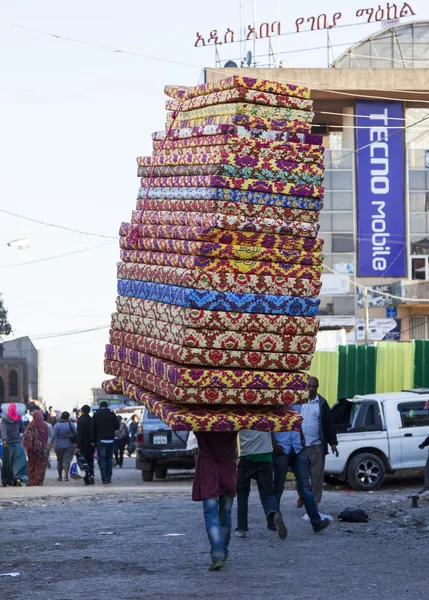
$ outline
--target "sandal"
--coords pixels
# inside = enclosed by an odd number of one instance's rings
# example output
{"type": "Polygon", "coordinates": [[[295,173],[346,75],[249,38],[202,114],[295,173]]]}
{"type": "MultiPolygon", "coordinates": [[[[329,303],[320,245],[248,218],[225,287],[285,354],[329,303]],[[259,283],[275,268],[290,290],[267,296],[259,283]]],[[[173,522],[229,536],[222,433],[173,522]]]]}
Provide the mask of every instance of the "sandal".
{"type": "Polygon", "coordinates": [[[67,476],[64,480],[65,482],[69,482],[69,478],[67,476]]]}
{"type": "Polygon", "coordinates": [[[58,477],[57,480],[58,482],[62,482],[62,480],[63,482],[62,477],[58,477]]]}

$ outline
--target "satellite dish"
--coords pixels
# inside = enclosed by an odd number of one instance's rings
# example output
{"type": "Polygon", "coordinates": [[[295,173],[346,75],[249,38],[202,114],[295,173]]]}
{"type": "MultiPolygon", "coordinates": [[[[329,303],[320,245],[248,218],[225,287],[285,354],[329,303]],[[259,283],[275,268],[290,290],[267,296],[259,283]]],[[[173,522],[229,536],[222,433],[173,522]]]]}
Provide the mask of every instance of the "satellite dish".
{"type": "Polygon", "coordinates": [[[251,66],[252,58],[252,52],[250,51],[248,51],[244,59],[242,59],[241,65],[242,67],[246,66],[250,67],[251,66]]]}
{"type": "Polygon", "coordinates": [[[238,68],[238,65],[233,61],[229,60],[224,64],[224,68],[238,68]]]}

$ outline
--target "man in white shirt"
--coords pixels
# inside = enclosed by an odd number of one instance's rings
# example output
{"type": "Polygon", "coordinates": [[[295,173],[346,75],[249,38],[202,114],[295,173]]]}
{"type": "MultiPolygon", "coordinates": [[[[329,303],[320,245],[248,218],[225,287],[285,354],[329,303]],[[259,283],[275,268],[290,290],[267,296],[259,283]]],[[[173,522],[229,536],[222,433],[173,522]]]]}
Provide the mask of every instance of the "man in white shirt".
{"type": "MultiPolygon", "coordinates": [[[[325,457],[328,452],[328,444],[333,452],[338,457],[337,441],[335,424],[332,412],[327,402],[318,392],[319,383],[318,379],[314,377],[310,377],[308,381],[309,400],[307,404],[293,407],[299,410],[304,418],[302,428],[306,447],[313,494],[317,508],[322,498],[324,477],[325,457]]],[[[297,507],[302,507],[304,503],[300,496],[297,503],[297,507]]]]}

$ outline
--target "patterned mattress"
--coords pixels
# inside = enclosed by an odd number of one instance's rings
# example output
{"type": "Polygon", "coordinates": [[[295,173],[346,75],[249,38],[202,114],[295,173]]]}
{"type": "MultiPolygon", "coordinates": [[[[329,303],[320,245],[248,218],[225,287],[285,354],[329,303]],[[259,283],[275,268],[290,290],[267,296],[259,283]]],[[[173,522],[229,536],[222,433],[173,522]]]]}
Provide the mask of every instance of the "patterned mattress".
{"type": "Polygon", "coordinates": [[[236,75],[208,84],[191,87],[166,86],[166,129],[152,135],[153,155],[137,158],[140,187],[131,220],[120,225],[120,261],[117,266],[118,294],[104,357],[105,372],[114,378],[102,383],[106,393],[124,394],[148,408],[173,430],[224,431],[251,429],[266,431],[299,430],[302,417],[290,406],[308,401],[306,388],[319,325],[317,318],[323,259],[323,241],[318,237],[320,212],[323,208],[324,149],[322,136],[312,134],[313,106],[308,88],[236,75]]]}

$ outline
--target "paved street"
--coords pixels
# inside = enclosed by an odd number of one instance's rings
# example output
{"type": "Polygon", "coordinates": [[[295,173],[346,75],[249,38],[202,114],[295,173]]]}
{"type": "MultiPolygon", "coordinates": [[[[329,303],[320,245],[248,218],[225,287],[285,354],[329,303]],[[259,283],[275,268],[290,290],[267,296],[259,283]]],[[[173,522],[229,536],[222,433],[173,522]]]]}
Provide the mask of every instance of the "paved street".
{"type": "Polygon", "coordinates": [[[241,599],[287,598],[294,600],[323,600],[422,599],[427,597],[427,559],[429,548],[429,500],[421,501],[419,509],[412,509],[409,495],[421,487],[421,480],[394,481],[385,485],[381,491],[371,494],[354,493],[344,489],[325,491],[322,509],[335,517],[346,506],[366,508],[372,519],[368,524],[342,523],[336,520],[327,531],[319,535],[313,534],[309,523],[301,519],[304,513],[295,508],[295,493],[290,485],[285,493],[282,506],[289,529],[289,539],[284,543],[266,529],[256,490],[252,490],[250,506],[250,537],[244,540],[232,538],[231,557],[223,572],[208,573],[209,556],[201,505],[190,500],[191,476],[177,473],[166,481],[143,484],[131,458],[123,469],[114,471],[114,484],[108,488],[98,485],[85,488],[81,482],[57,483],[55,470],[48,471],[46,486],[41,488],[0,489],[1,538],[0,553],[0,573],[19,572],[18,577],[0,577],[0,598],[10,600],[79,600],[83,597],[92,600],[112,598],[119,600],[221,599],[230,597],[241,599]]]}

